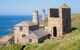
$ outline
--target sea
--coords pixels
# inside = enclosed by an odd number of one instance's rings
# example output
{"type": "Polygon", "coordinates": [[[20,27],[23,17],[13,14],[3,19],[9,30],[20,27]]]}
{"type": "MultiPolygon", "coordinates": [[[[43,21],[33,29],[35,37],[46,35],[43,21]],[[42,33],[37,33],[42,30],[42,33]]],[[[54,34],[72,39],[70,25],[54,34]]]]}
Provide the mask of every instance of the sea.
{"type": "MultiPolygon", "coordinates": [[[[0,15],[0,36],[1,36],[7,35],[13,32],[14,25],[15,25],[23,21],[27,21],[32,20],[32,15],[0,15]]],[[[41,15],[39,15],[39,19],[41,19],[41,15]]]]}

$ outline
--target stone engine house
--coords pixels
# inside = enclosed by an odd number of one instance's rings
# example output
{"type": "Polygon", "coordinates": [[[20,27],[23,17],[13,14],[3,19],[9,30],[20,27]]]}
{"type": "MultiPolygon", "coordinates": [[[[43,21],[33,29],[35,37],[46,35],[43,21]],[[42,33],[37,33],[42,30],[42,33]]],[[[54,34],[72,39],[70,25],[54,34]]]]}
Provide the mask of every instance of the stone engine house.
{"type": "Polygon", "coordinates": [[[49,32],[51,36],[51,38],[61,36],[65,34],[70,32],[71,30],[71,11],[70,7],[65,4],[63,4],[63,5],[58,8],[59,9],[54,8],[50,8],[48,11],[48,26],[44,29],[49,32]]]}
{"type": "MultiPolygon", "coordinates": [[[[41,25],[42,26],[43,26],[41,29],[40,24],[39,20],[40,21],[38,17],[38,12],[36,9],[33,13],[33,16],[32,21],[24,21],[20,23],[15,25],[14,28],[14,43],[26,44],[31,43],[40,43],[44,41],[45,39],[49,38],[53,39],[51,38],[62,36],[65,34],[70,32],[71,30],[71,8],[65,4],[61,5],[58,9],[54,8],[49,8],[48,13],[48,19],[47,17],[48,22],[47,26],[41,25]]],[[[43,10],[43,18],[42,16],[43,20],[42,18],[43,24],[44,22],[46,17],[45,14],[45,10],[43,10]]]]}

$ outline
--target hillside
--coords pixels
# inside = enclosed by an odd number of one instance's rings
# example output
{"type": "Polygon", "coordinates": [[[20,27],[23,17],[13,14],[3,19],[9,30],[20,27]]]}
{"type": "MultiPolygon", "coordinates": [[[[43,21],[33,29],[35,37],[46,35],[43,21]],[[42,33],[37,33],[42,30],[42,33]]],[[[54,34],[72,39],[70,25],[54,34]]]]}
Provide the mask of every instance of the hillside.
{"type": "MultiPolygon", "coordinates": [[[[22,50],[80,50],[80,14],[72,14],[72,18],[71,16],[72,20],[72,32],[62,37],[51,40],[49,39],[45,40],[42,44],[32,44],[26,45],[26,47],[22,50]]],[[[18,50],[22,47],[20,45],[14,44],[16,45],[12,44],[11,45],[5,46],[0,49],[3,50],[13,50],[11,49],[16,50],[18,50]],[[17,49],[13,49],[14,48],[15,48],[17,49]],[[11,48],[11,46],[12,46],[12,47],[11,48]],[[18,47],[19,48],[17,48],[17,47],[18,47]],[[9,49],[6,49],[7,48],[9,49]]]]}

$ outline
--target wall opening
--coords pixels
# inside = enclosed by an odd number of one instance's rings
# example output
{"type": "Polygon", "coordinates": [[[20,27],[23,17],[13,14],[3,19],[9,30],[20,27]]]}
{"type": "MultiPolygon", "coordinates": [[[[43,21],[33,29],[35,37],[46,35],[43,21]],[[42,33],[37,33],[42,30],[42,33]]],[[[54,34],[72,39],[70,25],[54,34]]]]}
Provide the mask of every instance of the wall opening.
{"type": "Polygon", "coordinates": [[[50,8],[50,17],[57,18],[59,17],[59,10],[58,9],[50,8]]]}
{"type": "Polygon", "coordinates": [[[29,39],[29,42],[32,42],[32,39],[29,39]]]}
{"type": "Polygon", "coordinates": [[[20,31],[23,31],[23,27],[20,27],[20,31]]]}
{"type": "Polygon", "coordinates": [[[27,36],[24,34],[22,34],[22,38],[25,38],[27,36]]]}
{"type": "Polygon", "coordinates": [[[55,27],[53,27],[53,36],[56,37],[57,35],[57,28],[55,27]]]}

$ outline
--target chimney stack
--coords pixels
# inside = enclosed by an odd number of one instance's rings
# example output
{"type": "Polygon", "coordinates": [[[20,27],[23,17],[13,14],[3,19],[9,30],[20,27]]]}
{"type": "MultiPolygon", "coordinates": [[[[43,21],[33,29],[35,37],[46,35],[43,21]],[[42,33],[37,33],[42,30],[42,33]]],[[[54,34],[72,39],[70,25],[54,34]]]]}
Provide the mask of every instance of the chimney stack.
{"type": "Polygon", "coordinates": [[[39,24],[38,12],[38,10],[36,8],[33,12],[33,15],[32,22],[36,24],[39,24]]]}
{"type": "Polygon", "coordinates": [[[46,19],[45,10],[46,9],[43,9],[43,13],[42,20],[44,21],[46,19]]]}

